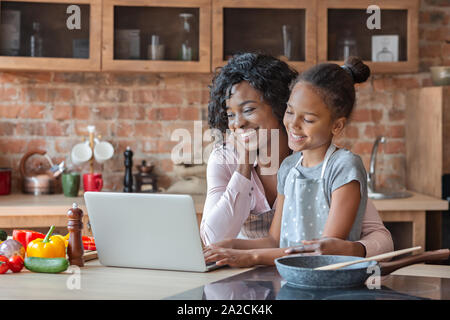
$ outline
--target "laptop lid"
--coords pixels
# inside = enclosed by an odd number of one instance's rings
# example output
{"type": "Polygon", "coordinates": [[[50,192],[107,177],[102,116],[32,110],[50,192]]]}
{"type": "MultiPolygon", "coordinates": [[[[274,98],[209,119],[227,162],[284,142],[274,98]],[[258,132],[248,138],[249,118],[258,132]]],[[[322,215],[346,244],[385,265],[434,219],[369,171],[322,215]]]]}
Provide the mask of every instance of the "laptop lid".
{"type": "Polygon", "coordinates": [[[203,272],[207,270],[204,259],[193,199],[188,195],[128,193],[96,192],[86,192],[84,196],[89,218],[96,244],[100,263],[107,266],[142,268],[203,272]]]}

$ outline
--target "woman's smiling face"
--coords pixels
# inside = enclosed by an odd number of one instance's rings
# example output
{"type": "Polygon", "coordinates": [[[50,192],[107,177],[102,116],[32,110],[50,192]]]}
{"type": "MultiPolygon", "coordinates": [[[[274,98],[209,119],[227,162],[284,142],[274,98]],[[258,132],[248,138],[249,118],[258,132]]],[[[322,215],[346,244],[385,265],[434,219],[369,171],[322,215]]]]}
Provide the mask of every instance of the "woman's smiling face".
{"type": "Polygon", "coordinates": [[[322,146],[330,142],[335,132],[335,121],[333,121],[331,112],[320,96],[312,89],[311,85],[304,82],[299,82],[294,86],[289,99],[283,121],[288,134],[288,138],[289,148],[294,151],[312,150],[322,146]]]}
{"type": "Polygon", "coordinates": [[[243,81],[232,86],[230,91],[230,95],[226,101],[226,108],[228,120],[228,127],[233,132],[244,142],[249,143],[248,150],[255,150],[269,145],[271,136],[271,129],[283,129],[281,124],[272,111],[272,107],[264,101],[262,94],[251,86],[248,82],[243,81]],[[260,133],[263,129],[267,130],[267,139],[260,133]]]}

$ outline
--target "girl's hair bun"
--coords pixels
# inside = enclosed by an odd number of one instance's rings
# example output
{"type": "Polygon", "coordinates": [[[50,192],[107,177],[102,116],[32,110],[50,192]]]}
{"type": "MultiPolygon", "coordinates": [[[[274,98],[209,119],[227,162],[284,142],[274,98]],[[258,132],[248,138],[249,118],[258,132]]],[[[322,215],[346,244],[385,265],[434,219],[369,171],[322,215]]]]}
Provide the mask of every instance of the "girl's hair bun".
{"type": "Polygon", "coordinates": [[[357,57],[352,56],[347,58],[344,64],[345,67],[349,68],[353,77],[354,84],[355,83],[361,83],[366,81],[369,77],[371,73],[369,67],[358,57],[357,57]]]}

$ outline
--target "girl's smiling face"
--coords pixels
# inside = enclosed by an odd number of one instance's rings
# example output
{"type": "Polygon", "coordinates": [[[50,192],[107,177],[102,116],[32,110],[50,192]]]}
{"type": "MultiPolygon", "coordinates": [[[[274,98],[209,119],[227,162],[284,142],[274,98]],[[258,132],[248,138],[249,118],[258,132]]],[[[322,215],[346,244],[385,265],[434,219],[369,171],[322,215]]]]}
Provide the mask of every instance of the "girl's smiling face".
{"type": "Polygon", "coordinates": [[[270,130],[279,128],[282,132],[282,125],[272,112],[272,107],[264,101],[261,93],[255,89],[245,80],[232,86],[229,97],[226,101],[226,106],[228,121],[228,127],[233,132],[243,141],[249,144],[248,149],[253,150],[266,146],[270,141],[270,130]],[[267,138],[259,139],[259,130],[267,129],[267,138]]]}
{"type": "Polygon", "coordinates": [[[341,118],[334,120],[331,111],[320,96],[315,92],[310,84],[303,82],[299,82],[294,86],[289,99],[283,121],[288,134],[288,138],[289,148],[294,151],[314,150],[323,146],[328,146],[334,135],[338,134],[343,128],[345,124],[345,118],[341,118]]]}

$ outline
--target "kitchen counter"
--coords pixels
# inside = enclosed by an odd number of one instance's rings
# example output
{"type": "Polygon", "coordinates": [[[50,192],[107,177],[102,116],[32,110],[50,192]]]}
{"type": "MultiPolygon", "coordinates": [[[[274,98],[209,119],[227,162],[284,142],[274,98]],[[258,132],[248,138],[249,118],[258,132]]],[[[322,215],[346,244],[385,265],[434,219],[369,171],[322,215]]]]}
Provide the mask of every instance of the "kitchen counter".
{"type": "MultiPolygon", "coordinates": [[[[10,273],[1,276],[2,289],[0,293],[0,299],[180,299],[202,299],[205,292],[205,298],[232,299],[277,299],[282,298],[297,299],[302,297],[301,292],[293,293],[291,289],[283,286],[284,282],[274,267],[238,268],[231,268],[227,267],[204,273],[124,268],[106,267],[102,266],[97,259],[87,262],[85,267],[81,268],[79,273],[69,270],[60,274],[51,274],[33,273],[26,270],[16,274],[10,273]],[[80,289],[76,288],[76,283],[80,283],[80,289]]],[[[400,269],[391,275],[383,278],[381,283],[383,290],[394,290],[397,295],[392,295],[385,298],[407,298],[412,295],[425,298],[440,299],[450,299],[450,266],[442,266],[419,264],[400,269]]],[[[353,292],[348,290],[341,290],[340,294],[353,292]]],[[[367,289],[361,288],[366,294],[367,289]]]]}
{"type": "MultiPolygon", "coordinates": [[[[91,235],[88,222],[88,216],[83,197],[69,198],[61,194],[36,196],[20,194],[14,194],[6,196],[0,196],[0,226],[3,228],[24,228],[47,227],[51,225],[58,227],[65,227],[67,224],[67,211],[71,206],[74,201],[81,207],[85,214],[84,219],[84,234],[91,235]]],[[[382,220],[386,222],[410,222],[412,226],[411,232],[402,232],[401,237],[406,237],[409,239],[394,239],[394,241],[400,244],[399,249],[409,246],[421,246],[425,249],[425,217],[426,211],[441,211],[448,210],[448,202],[414,192],[410,192],[414,195],[409,198],[397,199],[373,200],[374,205],[380,213],[382,220]]],[[[205,199],[205,195],[193,195],[194,202],[198,220],[200,223],[205,199]]]]}

